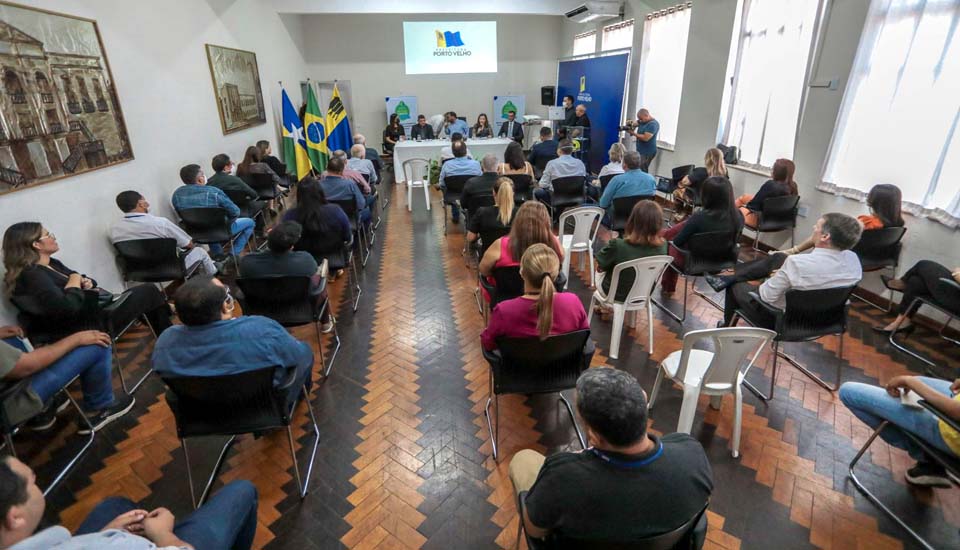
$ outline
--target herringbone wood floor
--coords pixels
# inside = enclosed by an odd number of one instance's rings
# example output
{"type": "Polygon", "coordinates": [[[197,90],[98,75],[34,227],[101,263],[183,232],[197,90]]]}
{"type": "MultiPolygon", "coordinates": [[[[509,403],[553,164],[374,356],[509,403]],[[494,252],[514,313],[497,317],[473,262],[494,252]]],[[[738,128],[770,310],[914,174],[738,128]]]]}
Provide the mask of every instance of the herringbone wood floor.
{"type": "MultiPolygon", "coordinates": [[[[483,322],[473,297],[477,277],[462,255],[463,233],[455,224],[445,237],[439,201],[429,213],[416,201],[412,213],[406,211],[405,193],[394,192],[370,260],[360,276],[364,290],[358,313],[351,312],[343,276],[330,288],[343,345],[329,380],[322,380],[318,363],[312,402],[321,426],[321,445],[307,498],[299,501],[283,432],[244,438],[232,452],[220,480],[251,479],[261,493],[256,548],[513,548],[517,524],[514,496],[505,469],[515,451],[529,447],[546,453],[579,448],[569,420],[554,398],[510,396],[501,399],[501,461],[494,462],[483,414],[489,374],[478,345],[483,322]]],[[[707,548],[911,548],[913,543],[859,495],[846,480],[846,465],[870,432],[844,408],[835,395],[819,387],[790,366],[780,364],[776,398],[767,405],[745,394],[740,460],[729,455],[733,399],[725,399],[717,411],[702,399],[692,433],[703,443],[713,464],[716,488],[711,504],[707,548]]],[[[124,495],[150,506],[166,505],[180,516],[190,510],[184,461],[161,383],[154,377],[138,391],[135,411],[99,434],[94,448],[48,500],[47,520],[75,528],[92,506],[108,495],[124,495]]],[[[906,486],[901,477],[911,460],[902,452],[877,442],[863,465],[866,482],[942,548],[959,546],[960,506],[957,490],[920,491],[906,486]]],[[[596,316],[592,327],[598,348],[593,364],[608,364],[632,372],[650,392],[659,360],[680,347],[683,331],[714,326],[720,312],[694,296],[684,328],[654,310],[655,351],[648,355],[645,317],[624,336],[618,360],[607,358],[610,324],[596,316]]],[[[858,303],[853,309],[843,357],[843,378],[880,384],[895,374],[921,370],[868,330],[885,316],[858,303]]],[[[62,420],[53,434],[18,436],[18,451],[37,467],[42,484],[74,447],[71,424],[62,420]]],[[[828,375],[838,360],[836,339],[788,346],[788,352],[817,371],[828,375]]],[[[138,327],[119,346],[125,369],[142,373],[153,345],[146,330],[138,327]]],[[[658,433],[675,431],[680,402],[680,392],[665,385],[651,416],[651,429],[658,433]]],[[[191,458],[197,480],[214,464],[219,441],[191,443],[191,458]]],[[[958,358],[922,331],[912,337],[913,343],[945,364],[958,358]]],[[[589,303],[588,275],[578,270],[569,287],[589,303]]],[[[770,357],[764,357],[750,378],[761,387],[769,384],[770,357]]],[[[298,447],[309,445],[303,404],[296,425],[298,447]]],[[[317,347],[311,326],[292,332],[317,347]]]]}

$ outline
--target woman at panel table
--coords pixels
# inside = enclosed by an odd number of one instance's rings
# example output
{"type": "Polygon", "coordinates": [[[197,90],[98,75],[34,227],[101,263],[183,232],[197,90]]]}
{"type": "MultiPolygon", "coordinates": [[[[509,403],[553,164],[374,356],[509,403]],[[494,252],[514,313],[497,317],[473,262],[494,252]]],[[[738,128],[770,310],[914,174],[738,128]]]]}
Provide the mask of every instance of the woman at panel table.
{"type": "Polygon", "coordinates": [[[534,177],[534,173],[532,165],[526,160],[523,154],[523,149],[521,144],[512,140],[506,149],[504,155],[504,162],[499,165],[498,169],[498,173],[502,175],[525,174],[534,177]]]}
{"type": "MultiPolygon", "coordinates": [[[[519,209],[512,222],[509,234],[493,242],[484,254],[478,268],[481,275],[485,276],[490,284],[495,284],[492,274],[495,268],[518,266],[519,260],[528,247],[538,243],[550,246],[561,260],[563,259],[563,250],[557,237],[552,233],[550,217],[545,205],[537,201],[526,201],[519,209]]],[[[483,294],[486,301],[491,301],[489,296],[484,290],[483,294]]]]}
{"type": "Polygon", "coordinates": [[[486,114],[481,113],[478,117],[476,124],[470,129],[470,137],[477,138],[488,138],[493,136],[493,131],[488,121],[488,118],[486,114]]]}
{"type": "Polygon", "coordinates": [[[789,159],[776,159],[771,172],[771,179],[765,182],[755,195],[745,194],[737,198],[736,205],[743,215],[746,224],[756,228],[758,221],[757,212],[760,212],[766,199],[789,195],[798,195],[797,185],[793,178],[795,171],[795,164],[789,159]]]}
{"type": "Polygon", "coordinates": [[[386,152],[392,153],[397,142],[404,140],[406,139],[404,127],[400,123],[399,115],[395,113],[390,116],[389,123],[383,133],[383,147],[386,152]]]}
{"type": "Polygon", "coordinates": [[[551,335],[564,334],[590,328],[584,308],[578,296],[571,292],[556,292],[554,280],[559,275],[560,261],[558,255],[550,246],[540,243],[532,245],[523,253],[520,264],[520,273],[525,291],[522,296],[501,302],[493,309],[490,322],[481,335],[481,342],[485,350],[496,350],[496,338],[501,337],[527,338],[534,337],[544,340],[551,335]]]}

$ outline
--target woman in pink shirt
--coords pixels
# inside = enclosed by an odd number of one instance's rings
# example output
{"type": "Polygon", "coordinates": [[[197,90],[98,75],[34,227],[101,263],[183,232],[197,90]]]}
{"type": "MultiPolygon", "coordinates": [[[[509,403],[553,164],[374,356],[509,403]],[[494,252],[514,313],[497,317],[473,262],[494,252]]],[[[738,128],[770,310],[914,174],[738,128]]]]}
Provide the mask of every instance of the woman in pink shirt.
{"type": "Polygon", "coordinates": [[[568,292],[555,292],[554,279],[559,275],[560,259],[551,247],[540,243],[532,245],[523,253],[520,264],[520,273],[524,283],[524,294],[520,297],[501,302],[494,308],[488,325],[481,335],[482,346],[488,351],[496,349],[496,338],[501,337],[539,337],[542,341],[550,335],[563,334],[589,328],[588,317],[578,296],[568,292]]]}

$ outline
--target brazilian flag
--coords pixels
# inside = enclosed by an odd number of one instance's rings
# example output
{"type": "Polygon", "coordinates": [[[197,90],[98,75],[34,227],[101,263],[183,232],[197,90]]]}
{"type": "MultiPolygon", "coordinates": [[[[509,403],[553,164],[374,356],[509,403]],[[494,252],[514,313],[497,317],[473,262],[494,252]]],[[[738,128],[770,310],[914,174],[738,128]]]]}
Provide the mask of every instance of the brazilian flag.
{"type": "Polygon", "coordinates": [[[327,137],[325,129],[325,119],[314,93],[312,84],[308,84],[306,108],[303,121],[305,133],[306,148],[310,163],[319,174],[325,170],[329,156],[327,145],[327,137]]]}

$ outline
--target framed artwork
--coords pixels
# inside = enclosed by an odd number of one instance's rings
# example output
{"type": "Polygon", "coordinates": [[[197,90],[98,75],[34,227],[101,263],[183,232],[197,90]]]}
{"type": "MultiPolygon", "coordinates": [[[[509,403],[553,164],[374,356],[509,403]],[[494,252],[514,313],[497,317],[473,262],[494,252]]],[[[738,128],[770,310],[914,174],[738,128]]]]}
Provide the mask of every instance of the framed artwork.
{"type": "Polygon", "coordinates": [[[214,45],[206,43],[206,51],[219,113],[223,133],[227,134],[254,126],[266,123],[266,116],[259,75],[256,54],[252,52],[214,45]]]}
{"type": "Polygon", "coordinates": [[[0,1],[0,174],[0,195],[132,160],[134,157],[116,89],[96,21],[70,15],[0,1]]]}

